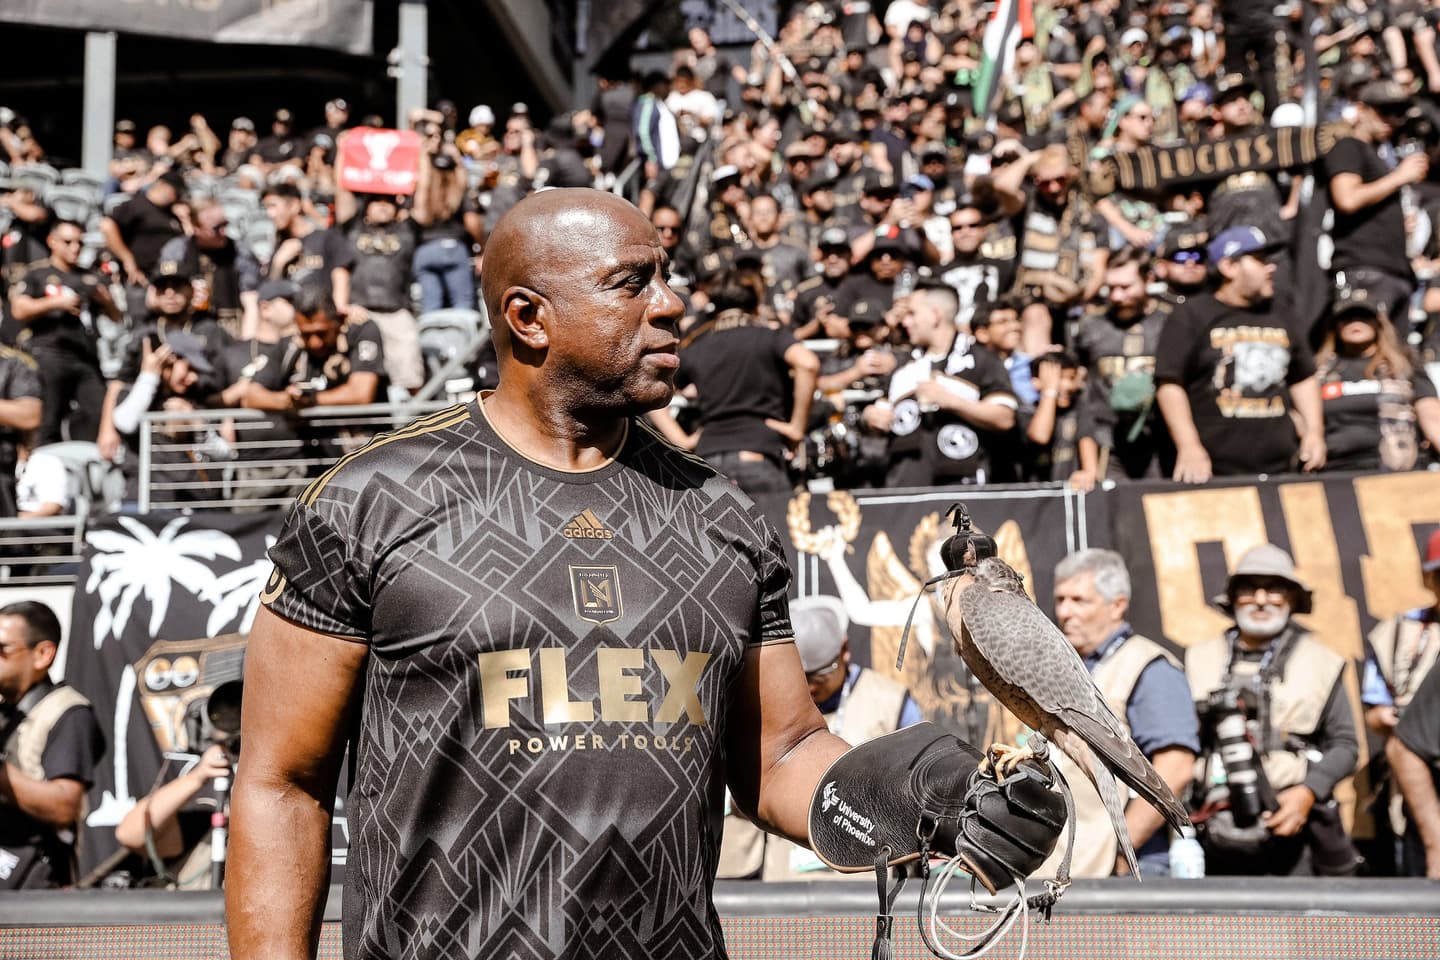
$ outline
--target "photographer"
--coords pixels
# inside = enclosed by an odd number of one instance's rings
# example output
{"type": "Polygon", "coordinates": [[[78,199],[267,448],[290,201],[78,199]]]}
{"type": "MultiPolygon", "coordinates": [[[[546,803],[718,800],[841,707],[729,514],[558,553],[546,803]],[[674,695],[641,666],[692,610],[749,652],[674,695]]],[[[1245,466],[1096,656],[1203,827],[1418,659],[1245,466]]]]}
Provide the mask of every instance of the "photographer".
{"type": "Polygon", "coordinates": [[[116,841],[134,853],[155,858],[157,872],[169,876],[175,889],[202,890],[211,888],[210,812],[201,810],[189,811],[185,809],[198,794],[218,778],[234,776],[231,759],[223,745],[215,744],[206,749],[184,773],[138,800],[115,829],[116,841]]]}
{"type": "Polygon", "coordinates": [[[1389,316],[1397,318],[1402,333],[1407,331],[1408,301],[1415,288],[1415,279],[1406,250],[1407,235],[1405,206],[1407,189],[1425,180],[1430,166],[1426,153],[1411,143],[1398,150],[1391,142],[1410,108],[1411,97],[1394,81],[1372,81],[1359,90],[1351,136],[1340,139],[1324,158],[1334,212],[1332,269],[1343,274],[1345,285],[1368,290],[1372,298],[1385,304],[1389,316]]]}
{"type": "Polygon", "coordinates": [[[449,307],[472,310],[476,307],[475,276],[471,248],[481,242],[480,212],[469,201],[466,175],[453,132],[445,129],[442,116],[433,111],[422,112],[415,126],[422,138],[422,154],[418,170],[412,218],[420,228],[419,246],[415,250],[413,265],[414,277],[421,287],[421,313],[449,307]]]}
{"type": "Polygon", "coordinates": [[[68,686],[52,683],[48,675],[61,641],[61,628],[53,611],[42,603],[24,601],[0,607],[0,745],[0,891],[65,886],[74,880],[74,848],[94,767],[104,749],[103,737],[88,700],[68,686]]]}
{"type": "Polygon", "coordinates": [[[1203,837],[1210,874],[1351,875],[1359,862],[1330,795],[1338,782],[1353,773],[1359,753],[1344,685],[1345,659],[1324,646],[1291,617],[1312,612],[1313,593],[1297,576],[1292,558],[1275,545],[1263,544],[1244,553],[1229,578],[1225,593],[1213,602],[1236,622],[1222,637],[1187,648],[1185,670],[1201,716],[1202,746],[1211,751],[1197,770],[1197,783],[1212,783],[1210,764],[1226,768],[1226,798],[1205,803],[1203,837]],[[1236,694],[1245,708],[1246,727],[1233,738],[1224,724],[1233,717],[1236,694]],[[1253,778],[1243,761],[1245,744],[1252,744],[1263,776],[1253,778]]]}

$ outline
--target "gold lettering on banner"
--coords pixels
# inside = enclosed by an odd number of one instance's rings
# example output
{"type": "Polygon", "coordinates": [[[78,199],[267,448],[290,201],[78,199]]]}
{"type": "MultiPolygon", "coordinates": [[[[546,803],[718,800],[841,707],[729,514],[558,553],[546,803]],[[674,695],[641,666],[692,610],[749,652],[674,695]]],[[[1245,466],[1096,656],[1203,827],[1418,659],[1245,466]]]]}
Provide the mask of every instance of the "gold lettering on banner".
{"type": "Polygon", "coordinates": [[[1203,144],[1195,149],[1194,154],[1195,169],[1199,172],[1205,174],[1215,174],[1214,152],[1211,146],[1207,144],[1203,144]]]}
{"type": "Polygon", "coordinates": [[[528,677],[511,677],[511,673],[528,673],[530,668],[530,656],[527,650],[514,649],[501,651],[491,651],[479,654],[478,659],[483,705],[483,722],[485,730],[510,727],[509,700],[527,698],[529,691],[528,677]]]}
{"type": "Polygon", "coordinates": [[[655,715],[655,723],[671,723],[677,721],[683,713],[691,723],[701,726],[706,724],[697,689],[703,670],[711,656],[707,653],[698,652],[687,654],[683,661],[673,650],[655,649],[650,653],[667,681],[668,687],[666,695],[655,715]]]}
{"type": "Polygon", "coordinates": [[[540,648],[538,655],[541,678],[541,698],[544,725],[594,721],[594,704],[589,701],[573,701],[569,699],[569,680],[565,649],[558,647],[540,648]]]}
{"type": "Polygon", "coordinates": [[[1369,614],[1378,621],[1408,610],[1431,605],[1434,598],[1423,586],[1420,569],[1421,558],[1415,541],[1415,528],[1420,525],[1440,523],[1440,481],[1427,471],[1367,476],[1355,479],[1353,486],[1367,546],[1359,561],[1369,614]]]}
{"type": "Polygon", "coordinates": [[[1161,179],[1169,179],[1175,177],[1175,171],[1173,155],[1170,151],[1159,151],[1157,157],[1161,179]]]}
{"type": "Polygon", "coordinates": [[[1164,635],[1184,647],[1215,637],[1230,626],[1230,620],[1208,604],[1197,546],[1202,543],[1222,542],[1228,567],[1248,548],[1267,540],[1258,490],[1252,487],[1146,494],[1141,501],[1148,529],[1164,635]]]}
{"type": "Polygon", "coordinates": [[[1231,170],[1235,167],[1235,162],[1233,156],[1231,155],[1229,142],[1221,140],[1214,144],[1215,152],[1215,163],[1216,167],[1219,172],[1227,172],[1231,170]]]}
{"type": "Polygon", "coordinates": [[[1234,141],[1234,145],[1236,152],[1238,165],[1241,167],[1249,167],[1252,162],[1252,145],[1250,139],[1246,138],[1242,138],[1234,141]]]}
{"type": "Polygon", "coordinates": [[[649,707],[645,701],[629,699],[644,692],[641,678],[627,671],[643,669],[645,659],[644,650],[601,646],[597,648],[596,660],[598,673],[602,721],[645,722],[649,720],[649,707]]]}
{"type": "Polygon", "coordinates": [[[1196,173],[1195,157],[1192,151],[1188,150],[1179,150],[1176,156],[1176,167],[1178,174],[1182,177],[1191,177],[1196,173]]]}
{"type": "Polygon", "coordinates": [[[1269,134],[1257,136],[1254,141],[1255,153],[1258,165],[1270,165],[1275,159],[1274,151],[1271,145],[1269,134]]]}
{"type": "Polygon", "coordinates": [[[1338,546],[1323,482],[1281,484],[1278,489],[1288,532],[1292,555],[1296,560],[1297,574],[1311,586],[1314,592],[1314,611],[1302,620],[1326,646],[1347,659],[1361,659],[1364,655],[1358,606],[1345,592],[1338,546]]]}

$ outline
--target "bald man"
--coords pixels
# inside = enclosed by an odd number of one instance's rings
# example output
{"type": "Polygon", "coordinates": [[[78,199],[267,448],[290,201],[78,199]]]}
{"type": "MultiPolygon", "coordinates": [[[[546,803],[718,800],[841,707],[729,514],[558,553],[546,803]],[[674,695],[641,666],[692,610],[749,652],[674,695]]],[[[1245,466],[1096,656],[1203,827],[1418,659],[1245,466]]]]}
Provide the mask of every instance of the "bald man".
{"type": "MultiPolygon", "coordinates": [[[[541,191],[501,218],[487,248],[483,293],[495,325],[499,388],[377,439],[313,482],[294,506],[271,553],[274,568],[250,637],[244,710],[245,759],[234,791],[227,908],[231,954],[239,960],[314,957],[327,879],[330,815],[341,758],[350,743],[349,854],[343,924],[344,957],[724,958],[723,936],[711,900],[724,793],[765,828],[805,843],[817,781],[848,746],[829,732],[810,699],[787,615],[789,572],[777,533],[743,494],[701,462],[663,443],[641,416],[671,399],[682,304],[666,283],[667,261],[656,232],[634,206],[605,193],[576,189],[541,191]]],[[[934,735],[930,739],[959,759],[936,766],[951,779],[969,776],[976,759],[934,735]]],[[[1022,854],[988,854],[995,874],[1038,866],[1022,854]]],[[[947,786],[957,805],[969,797],[963,778],[947,786]]],[[[904,830],[914,836],[919,806],[912,801],[904,830]]],[[[1048,825],[1028,831],[1054,846],[1048,825]]]]}

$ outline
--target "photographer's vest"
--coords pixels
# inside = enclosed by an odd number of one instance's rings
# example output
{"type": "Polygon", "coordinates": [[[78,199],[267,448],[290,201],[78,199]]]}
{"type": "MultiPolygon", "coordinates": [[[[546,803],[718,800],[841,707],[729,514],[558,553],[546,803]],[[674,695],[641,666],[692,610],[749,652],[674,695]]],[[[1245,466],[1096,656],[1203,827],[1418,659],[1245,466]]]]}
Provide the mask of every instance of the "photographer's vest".
{"type": "MultiPolygon", "coordinates": [[[[1403,709],[1409,704],[1421,683],[1435,665],[1440,652],[1440,623],[1400,615],[1381,622],[1372,631],[1368,638],[1380,673],[1386,684],[1396,708],[1403,709]]],[[[1404,834],[1407,824],[1401,792],[1393,782],[1393,772],[1387,771],[1385,782],[1389,787],[1387,809],[1392,831],[1397,835],[1404,834]]]]}
{"type": "MultiPolygon", "coordinates": [[[[736,813],[730,811],[725,818],[718,879],[753,877],[758,871],[763,881],[800,880],[873,879],[872,873],[840,874],[826,867],[813,852],[775,835],[770,835],[736,813]]],[[[841,708],[825,716],[831,732],[853,746],[895,731],[907,692],[904,686],[867,668],[863,668],[842,699],[841,708]]]]}
{"type": "MultiPolygon", "coordinates": [[[[1096,789],[1084,772],[1066,754],[1052,749],[1049,754],[1071,788],[1075,805],[1075,844],[1071,867],[1072,877],[1107,877],[1113,875],[1119,848],[1117,839],[1107,811],[1096,789]]],[[[1104,656],[1089,675],[1126,732],[1130,732],[1126,718],[1128,704],[1139,678],[1146,668],[1157,659],[1164,659],[1180,670],[1180,664],[1161,646],[1141,635],[1132,635],[1104,656]]],[[[1053,878],[1063,855],[1063,841],[1034,875],[1053,878]]],[[[1117,791],[1122,801],[1129,798],[1129,787],[1116,777],[1117,791]]]]}
{"type": "MultiPolygon", "coordinates": [[[[10,735],[4,751],[7,762],[13,763],[25,776],[41,781],[47,780],[42,759],[51,734],[64,713],[78,707],[91,707],[88,699],[68,685],[54,686],[32,706],[26,705],[26,698],[21,697],[20,706],[25,715],[10,735]]],[[[83,799],[77,824],[53,828],[55,839],[75,852],[78,845],[76,825],[87,816],[87,805],[83,799]]]]}
{"type": "MultiPolygon", "coordinates": [[[[1344,659],[1312,638],[1308,632],[1298,630],[1278,674],[1269,685],[1269,730],[1262,731],[1262,767],[1273,789],[1279,791],[1302,782],[1308,770],[1308,762],[1303,751],[1290,748],[1287,743],[1292,736],[1311,740],[1321,721],[1330,695],[1345,666],[1344,659]]],[[[1186,652],[1185,669],[1194,700],[1201,701],[1225,684],[1227,665],[1239,689],[1246,689],[1259,672],[1259,663],[1237,659],[1231,664],[1231,640],[1227,635],[1190,647],[1186,652]]],[[[1197,777],[1204,774],[1197,769],[1197,777]]]]}
{"type": "Polygon", "coordinates": [[[1372,631],[1368,638],[1380,672],[1397,708],[1407,707],[1420,684],[1435,665],[1440,652],[1440,623],[1414,619],[1409,616],[1402,615],[1380,622],[1372,631]]]}

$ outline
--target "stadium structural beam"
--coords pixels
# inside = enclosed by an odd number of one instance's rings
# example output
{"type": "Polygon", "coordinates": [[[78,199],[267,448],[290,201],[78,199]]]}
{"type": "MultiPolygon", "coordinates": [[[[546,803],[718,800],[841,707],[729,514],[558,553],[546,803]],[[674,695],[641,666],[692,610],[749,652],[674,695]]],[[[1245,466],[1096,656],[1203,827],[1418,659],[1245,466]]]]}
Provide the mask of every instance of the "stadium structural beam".
{"type": "Polygon", "coordinates": [[[564,68],[557,62],[551,46],[552,22],[547,5],[533,0],[485,0],[485,4],[520,62],[529,72],[531,80],[544,98],[549,109],[557,113],[571,109],[574,90],[568,67],[564,68]]]}
{"type": "Polygon", "coordinates": [[[407,119],[412,110],[426,108],[428,104],[428,81],[429,69],[428,46],[428,8],[425,0],[403,0],[399,5],[398,42],[395,55],[399,59],[394,64],[397,81],[397,114],[395,126],[402,129],[409,127],[407,119]]]}
{"type": "Polygon", "coordinates": [[[117,36],[115,32],[86,32],[85,43],[82,151],[82,165],[87,172],[100,177],[107,177],[113,142],[116,82],[117,36]]]}

